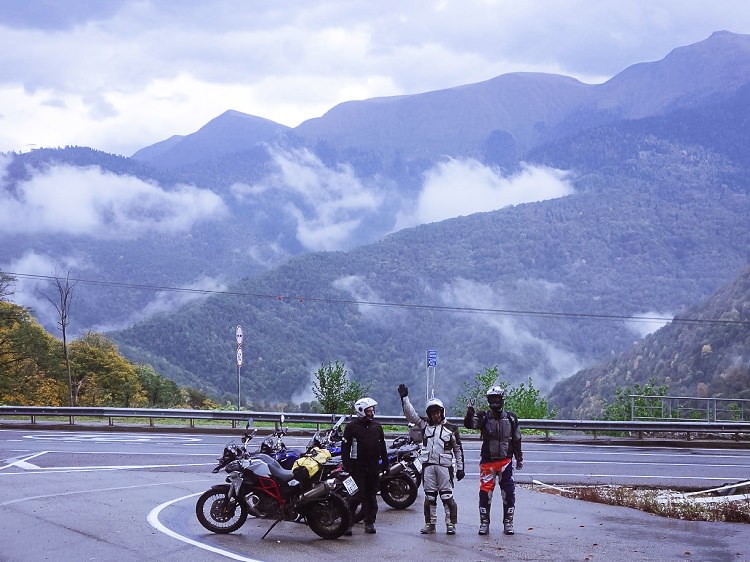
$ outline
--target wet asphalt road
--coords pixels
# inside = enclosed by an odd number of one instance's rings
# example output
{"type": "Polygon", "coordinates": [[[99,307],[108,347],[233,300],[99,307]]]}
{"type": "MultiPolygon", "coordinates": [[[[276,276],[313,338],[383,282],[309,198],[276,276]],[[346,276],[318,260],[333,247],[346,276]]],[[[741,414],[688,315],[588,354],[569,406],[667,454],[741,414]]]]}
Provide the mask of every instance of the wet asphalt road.
{"type": "MultiPolygon", "coordinates": [[[[2,535],[0,560],[32,562],[44,560],[155,561],[241,560],[286,561],[331,559],[418,560],[655,560],[750,561],[750,527],[744,524],[693,522],[668,519],[629,509],[571,500],[519,487],[514,537],[501,534],[499,497],[495,505],[491,535],[478,537],[476,444],[466,443],[468,475],[455,489],[459,510],[458,533],[448,537],[442,528],[434,536],[420,536],[422,494],[411,508],[398,512],[381,503],[376,535],[364,535],[358,525],[353,537],[330,541],[320,539],[303,525],[281,522],[264,540],[259,539],[271,522],[253,519],[232,535],[214,535],[205,531],[195,519],[194,508],[197,495],[222,478],[209,472],[227,437],[212,436],[13,431],[0,429],[0,525],[2,535]]],[[[592,479],[634,476],[621,465],[639,458],[643,476],[660,469],[666,460],[653,455],[669,455],[669,451],[633,448],[614,456],[615,449],[603,449],[593,456],[594,446],[574,450],[563,444],[543,448],[528,442],[526,468],[517,475],[519,481],[538,479],[556,484],[573,474],[588,474],[592,479]],[[564,478],[553,476],[563,463],[553,463],[565,454],[580,460],[564,478]]],[[[673,464],[683,467],[683,476],[750,474],[749,453],[719,451],[703,456],[702,451],[688,451],[673,464]]]]}

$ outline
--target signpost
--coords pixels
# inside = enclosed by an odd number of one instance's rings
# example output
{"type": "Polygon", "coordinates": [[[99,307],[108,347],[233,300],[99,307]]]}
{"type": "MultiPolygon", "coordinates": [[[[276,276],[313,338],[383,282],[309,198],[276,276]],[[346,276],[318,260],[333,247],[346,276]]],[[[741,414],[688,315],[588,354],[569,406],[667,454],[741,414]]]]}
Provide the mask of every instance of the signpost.
{"type": "Polygon", "coordinates": [[[241,394],[240,379],[241,369],[243,362],[243,352],[242,348],[243,342],[243,331],[241,325],[237,325],[236,330],[236,342],[237,346],[236,351],[237,375],[237,392],[238,396],[237,403],[237,410],[241,410],[241,394]]]}
{"type": "Polygon", "coordinates": [[[433,349],[427,350],[426,373],[426,400],[429,400],[435,396],[435,384],[437,360],[437,350],[433,349]],[[432,378],[432,384],[430,384],[430,378],[432,378]]]}

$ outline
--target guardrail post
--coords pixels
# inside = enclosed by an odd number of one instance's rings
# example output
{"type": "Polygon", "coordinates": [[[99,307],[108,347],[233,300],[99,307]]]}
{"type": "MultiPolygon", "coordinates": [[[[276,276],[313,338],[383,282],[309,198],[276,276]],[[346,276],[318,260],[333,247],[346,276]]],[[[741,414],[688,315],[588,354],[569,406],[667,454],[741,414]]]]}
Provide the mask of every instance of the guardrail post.
{"type": "Polygon", "coordinates": [[[108,418],[108,424],[110,427],[114,426],[113,419],[111,416],[109,417],[108,418]]]}
{"type": "Polygon", "coordinates": [[[75,425],[75,419],[73,415],[69,416],[69,425],[75,425]]]}
{"type": "Polygon", "coordinates": [[[31,415],[31,422],[32,424],[36,424],[36,417],[35,415],[31,415]]]}
{"type": "Polygon", "coordinates": [[[151,427],[155,427],[154,420],[154,418],[153,417],[149,417],[149,426],[151,427]]]}
{"type": "Polygon", "coordinates": [[[190,427],[193,428],[195,427],[195,420],[192,418],[190,418],[190,427]]]}

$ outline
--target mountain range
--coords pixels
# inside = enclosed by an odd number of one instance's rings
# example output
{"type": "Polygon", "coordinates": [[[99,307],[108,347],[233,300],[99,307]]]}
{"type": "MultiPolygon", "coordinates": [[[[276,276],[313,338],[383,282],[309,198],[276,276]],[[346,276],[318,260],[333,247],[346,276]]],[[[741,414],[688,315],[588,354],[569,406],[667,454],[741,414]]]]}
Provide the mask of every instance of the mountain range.
{"type": "MultiPolygon", "coordinates": [[[[723,31],[697,44],[677,48],[661,61],[633,65],[603,84],[591,85],[563,76],[517,72],[472,85],[421,94],[347,102],[293,129],[230,109],[191,135],[167,139],[124,158],[88,148],[71,147],[5,155],[4,202],[22,218],[33,193],[60,195],[37,203],[39,220],[5,221],[0,259],[4,271],[75,270],[77,298],[71,324],[75,330],[106,329],[130,359],[148,362],[181,384],[190,384],[230,398],[236,389],[235,325],[246,326],[244,399],[255,402],[310,401],[310,376],[325,361],[343,360],[353,377],[368,383],[386,411],[397,411],[395,387],[402,381],[426,393],[425,351],[438,349],[437,390],[449,404],[476,372],[494,364],[511,384],[532,378],[562,412],[595,414],[585,377],[603,377],[601,371],[584,370],[622,353],[651,329],[688,310],[734,279],[748,262],[750,194],[748,136],[750,85],[750,37],[723,31]]],[[[44,316],[39,298],[39,318],[53,330],[54,315],[44,316]]],[[[593,388],[612,390],[616,379],[593,388]]]]}

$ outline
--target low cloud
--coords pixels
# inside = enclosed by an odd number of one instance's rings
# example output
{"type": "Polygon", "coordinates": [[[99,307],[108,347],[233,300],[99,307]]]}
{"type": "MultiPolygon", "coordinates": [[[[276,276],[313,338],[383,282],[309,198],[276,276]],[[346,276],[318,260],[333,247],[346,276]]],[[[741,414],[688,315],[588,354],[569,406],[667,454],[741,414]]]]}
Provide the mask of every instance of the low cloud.
{"type": "Polygon", "coordinates": [[[104,172],[98,167],[80,168],[64,165],[35,172],[31,179],[21,181],[12,189],[4,185],[0,186],[0,232],[16,234],[50,233],[111,239],[133,239],[147,233],[168,233],[188,231],[198,221],[219,219],[227,214],[227,209],[220,197],[211,191],[184,185],[168,191],[156,184],[133,177],[104,172]]]}
{"type": "Polygon", "coordinates": [[[126,319],[111,324],[94,326],[90,329],[99,332],[107,332],[122,329],[147,319],[158,314],[173,313],[185,305],[205,300],[213,293],[227,290],[227,285],[219,279],[208,277],[202,277],[182,286],[179,290],[157,291],[152,299],[146,305],[126,319]]]}
{"type": "Polygon", "coordinates": [[[544,167],[524,166],[520,172],[512,176],[504,177],[500,171],[494,168],[488,167],[473,159],[450,159],[435,166],[425,173],[423,187],[412,212],[403,212],[398,220],[398,229],[425,223],[436,222],[451,218],[499,209],[508,206],[557,198],[573,193],[573,189],[568,180],[569,174],[565,171],[544,167]]]}
{"type": "Polygon", "coordinates": [[[231,192],[240,199],[260,195],[272,190],[289,192],[294,196],[284,207],[285,214],[296,222],[296,238],[307,249],[313,251],[344,249],[350,245],[352,235],[368,214],[377,211],[383,201],[376,189],[364,185],[349,165],[340,164],[332,168],[328,167],[308,150],[283,151],[275,150],[272,155],[277,170],[255,185],[234,184],[231,192]]]}
{"type": "Polygon", "coordinates": [[[634,314],[626,324],[626,327],[641,338],[642,338],[656,331],[670,322],[674,317],[674,313],[667,312],[647,311],[646,312],[634,314]]]}
{"type": "Polygon", "coordinates": [[[364,319],[372,321],[380,321],[393,320],[395,314],[400,314],[399,308],[386,308],[361,303],[380,303],[385,302],[381,295],[374,290],[366,281],[362,276],[352,275],[338,278],[332,283],[333,287],[349,294],[352,300],[357,302],[358,311],[364,319]]]}
{"type": "MultiPolygon", "coordinates": [[[[528,364],[528,370],[523,378],[531,376],[537,389],[548,391],[558,381],[573,374],[582,368],[580,360],[573,354],[560,348],[556,345],[533,334],[524,322],[515,316],[495,314],[466,315],[471,320],[482,326],[482,330],[490,329],[498,336],[500,347],[506,352],[516,355],[528,364]],[[530,357],[538,358],[531,362],[530,357]]],[[[503,295],[488,285],[465,279],[457,279],[443,286],[440,292],[440,298],[446,306],[501,310],[511,308],[503,295]]],[[[540,280],[540,289],[546,292],[549,288],[549,283],[540,280]]]]}

